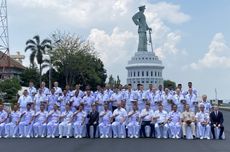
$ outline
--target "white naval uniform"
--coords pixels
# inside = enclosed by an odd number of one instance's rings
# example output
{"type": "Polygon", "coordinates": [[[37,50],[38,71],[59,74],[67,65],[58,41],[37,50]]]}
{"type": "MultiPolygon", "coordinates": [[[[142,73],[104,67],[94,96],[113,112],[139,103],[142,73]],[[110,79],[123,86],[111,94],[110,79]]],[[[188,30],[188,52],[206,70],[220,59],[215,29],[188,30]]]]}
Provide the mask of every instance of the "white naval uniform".
{"type": "Polygon", "coordinates": [[[42,88],[41,87],[43,94],[45,94],[47,97],[50,93],[50,90],[46,87],[42,88]]]}
{"type": "Polygon", "coordinates": [[[127,113],[128,112],[132,110],[133,101],[135,100],[135,92],[132,90],[129,91],[128,89],[125,93],[126,108],[127,113]]]}
{"type": "MultiPolygon", "coordinates": [[[[156,96],[157,98],[157,96],[156,92],[148,90],[146,93],[146,97],[149,102],[150,100],[150,105],[151,109],[155,110],[153,111],[157,110],[158,106],[157,104],[158,102],[156,96]]],[[[141,108],[140,110],[142,110],[141,108]]]]}
{"type": "Polygon", "coordinates": [[[48,112],[47,111],[43,111],[42,113],[42,111],[38,111],[35,115],[35,119],[36,118],[34,123],[33,126],[34,133],[35,137],[39,137],[37,136],[44,137],[45,135],[47,125],[46,122],[48,114],[48,112]]]}
{"type": "Polygon", "coordinates": [[[47,101],[48,100],[46,95],[42,93],[42,94],[37,93],[34,98],[35,104],[35,110],[36,112],[40,110],[40,105],[43,101],[43,103],[47,101]]]}
{"type": "Polygon", "coordinates": [[[138,107],[140,110],[145,108],[146,101],[147,99],[146,92],[143,90],[139,90],[138,92],[137,90],[138,100],[138,107]]]}
{"type": "Polygon", "coordinates": [[[29,110],[22,112],[22,116],[23,114],[21,122],[19,124],[19,131],[20,137],[31,137],[33,122],[31,122],[31,121],[35,114],[35,111],[31,110],[27,111],[29,110]]]}
{"type": "Polygon", "coordinates": [[[163,101],[162,102],[163,107],[166,112],[170,112],[171,111],[172,103],[168,103],[170,102],[168,101],[173,99],[173,96],[169,93],[167,94],[165,93],[162,98],[163,101]]]}
{"type": "Polygon", "coordinates": [[[74,123],[73,122],[74,132],[74,136],[77,137],[81,137],[83,133],[83,129],[85,126],[85,119],[87,115],[85,111],[81,111],[81,112],[78,111],[74,113],[75,116],[74,123]],[[77,113],[76,116],[75,113],[76,113],[77,113]]]}
{"type": "Polygon", "coordinates": [[[58,100],[58,96],[54,95],[56,94],[50,94],[52,95],[48,95],[48,111],[49,113],[52,109],[53,110],[55,104],[57,104],[58,100]]]}
{"type": "Polygon", "coordinates": [[[86,95],[85,94],[82,90],[73,90],[72,93],[71,97],[72,96],[74,96],[76,91],[79,91],[78,95],[81,99],[82,98],[86,95]]]}
{"type": "Polygon", "coordinates": [[[204,105],[204,110],[206,113],[210,113],[212,108],[212,106],[210,102],[211,101],[201,101],[199,104],[198,107],[201,107],[199,105],[202,104],[204,105]]]}
{"type": "Polygon", "coordinates": [[[99,114],[101,111],[103,111],[103,107],[105,103],[105,102],[109,101],[109,96],[106,94],[99,92],[96,97],[95,99],[98,103],[97,107],[98,109],[99,114]]]}
{"type": "Polygon", "coordinates": [[[16,137],[16,136],[18,132],[18,126],[17,122],[18,123],[20,119],[21,113],[20,111],[12,111],[9,116],[10,118],[10,122],[5,125],[5,131],[6,137],[16,137]]]}
{"type": "Polygon", "coordinates": [[[100,112],[100,116],[101,120],[100,118],[101,121],[99,125],[99,127],[100,133],[102,137],[107,137],[109,136],[110,126],[111,128],[111,123],[110,121],[112,117],[112,112],[109,110],[105,111],[100,112]]]}
{"type": "Polygon", "coordinates": [[[195,115],[197,122],[198,132],[201,139],[206,138],[210,138],[210,125],[208,124],[206,125],[202,125],[202,122],[207,122],[209,123],[209,113],[203,112],[199,111],[201,112],[196,113],[196,117],[195,115]]]}
{"type": "Polygon", "coordinates": [[[95,101],[95,99],[93,95],[87,96],[87,95],[83,97],[82,101],[84,105],[84,111],[88,114],[91,110],[91,106],[95,101]]]}
{"type": "Polygon", "coordinates": [[[163,135],[163,138],[167,138],[168,124],[166,122],[168,117],[167,117],[168,115],[166,111],[162,110],[162,111],[161,113],[159,110],[155,111],[154,116],[155,117],[160,117],[158,118],[157,119],[155,125],[156,134],[157,138],[161,138],[163,135]],[[158,126],[162,123],[164,123],[163,126],[158,126]],[[160,130],[162,127],[162,133],[163,133],[162,135],[160,130]]]}
{"type": "Polygon", "coordinates": [[[35,95],[37,91],[35,87],[33,86],[28,88],[28,93],[30,97],[31,95],[32,100],[34,100],[35,95]]]}
{"type": "Polygon", "coordinates": [[[195,106],[198,106],[196,104],[197,100],[197,96],[194,94],[187,94],[185,97],[186,103],[189,104],[190,108],[190,111],[195,112],[195,106]]]}
{"type": "Polygon", "coordinates": [[[1,110],[3,111],[0,111],[0,138],[6,134],[3,132],[5,127],[6,121],[6,120],[8,116],[7,112],[5,110],[1,110]]]}
{"type": "MultiPolygon", "coordinates": [[[[196,95],[197,98],[198,96],[198,91],[196,89],[192,88],[192,93],[196,95]]],[[[182,94],[185,96],[190,93],[189,92],[187,89],[187,91],[183,91],[182,94]]]]}
{"type": "Polygon", "coordinates": [[[177,108],[179,112],[183,112],[184,110],[184,104],[180,102],[183,100],[185,100],[184,96],[181,94],[180,95],[176,94],[175,94],[172,99],[173,99],[173,103],[177,105],[177,108]]]}
{"type": "Polygon", "coordinates": [[[20,111],[24,112],[26,109],[26,107],[28,103],[32,103],[33,102],[31,97],[29,95],[25,96],[24,95],[20,96],[20,98],[18,99],[18,103],[20,108],[20,111]]]}
{"type": "Polygon", "coordinates": [[[76,108],[79,107],[80,104],[82,100],[83,99],[79,96],[73,96],[70,100],[72,103],[71,110],[72,112],[76,112],[76,108]]]}
{"type": "Polygon", "coordinates": [[[54,87],[55,91],[55,95],[60,96],[58,95],[62,94],[62,89],[59,87],[54,87]]]}
{"type": "Polygon", "coordinates": [[[72,119],[73,113],[72,111],[64,111],[61,115],[61,117],[64,117],[63,120],[59,125],[59,134],[62,138],[62,136],[68,136],[68,138],[71,134],[72,126],[72,121],[71,123],[72,119]]]}
{"type": "Polygon", "coordinates": [[[52,136],[53,137],[55,137],[55,134],[57,130],[59,124],[59,120],[61,113],[59,110],[54,111],[53,109],[52,111],[50,111],[48,115],[49,119],[48,117],[47,130],[47,136],[48,138],[52,136]]]}
{"type": "Polygon", "coordinates": [[[123,108],[118,109],[118,108],[114,110],[113,115],[115,117],[115,121],[112,123],[112,127],[114,136],[114,138],[119,137],[123,138],[123,136],[124,138],[126,133],[125,130],[125,125],[126,121],[123,120],[126,120],[127,116],[127,113],[125,109],[123,108]]]}
{"type": "Polygon", "coordinates": [[[66,95],[63,95],[58,97],[58,101],[60,104],[60,111],[63,112],[65,111],[65,107],[67,103],[70,103],[70,95],[69,97],[66,93],[66,95]]]}
{"type": "Polygon", "coordinates": [[[181,126],[180,121],[181,113],[177,111],[176,112],[172,111],[170,113],[169,111],[168,118],[169,122],[168,125],[169,123],[169,128],[171,132],[172,138],[177,138],[175,137],[179,138],[180,130],[181,130],[181,126]]]}
{"type": "Polygon", "coordinates": [[[129,137],[131,137],[131,138],[135,136],[136,137],[138,137],[140,128],[139,117],[140,119],[140,113],[139,111],[135,111],[135,113],[132,109],[132,111],[130,111],[128,115],[131,115],[128,121],[128,125],[127,125],[129,137]]]}
{"type": "Polygon", "coordinates": [[[121,101],[122,100],[122,96],[121,92],[115,93],[115,92],[111,95],[110,100],[112,101],[112,105],[113,107],[117,107],[117,103],[121,101]]]}

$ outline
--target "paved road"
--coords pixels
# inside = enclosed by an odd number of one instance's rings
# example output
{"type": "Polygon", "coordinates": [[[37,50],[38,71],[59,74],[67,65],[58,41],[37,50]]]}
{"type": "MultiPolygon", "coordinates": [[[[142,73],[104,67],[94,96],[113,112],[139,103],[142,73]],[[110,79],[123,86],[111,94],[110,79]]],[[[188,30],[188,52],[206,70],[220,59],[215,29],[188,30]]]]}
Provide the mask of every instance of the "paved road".
{"type": "Polygon", "coordinates": [[[87,152],[92,151],[101,152],[105,151],[110,152],[110,151],[117,152],[135,152],[135,151],[139,152],[143,151],[147,152],[149,151],[172,152],[194,152],[198,151],[205,152],[230,152],[230,112],[224,112],[225,122],[225,128],[226,140],[218,141],[220,140],[183,140],[161,139],[0,139],[0,152],[60,152],[87,152]]]}

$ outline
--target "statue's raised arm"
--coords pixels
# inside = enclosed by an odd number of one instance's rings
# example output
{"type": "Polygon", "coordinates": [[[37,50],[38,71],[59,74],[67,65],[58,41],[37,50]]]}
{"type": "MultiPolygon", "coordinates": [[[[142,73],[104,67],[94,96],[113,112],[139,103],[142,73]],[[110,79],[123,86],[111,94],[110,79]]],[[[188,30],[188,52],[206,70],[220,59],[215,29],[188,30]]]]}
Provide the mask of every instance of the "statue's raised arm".
{"type": "Polygon", "coordinates": [[[151,28],[149,28],[147,24],[145,14],[144,16],[145,6],[140,6],[139,8],[139,12],[136,13],[132,18],[133,22],[138,26],[139,42],[138,47],[138,51],[147,51],[147,37],[146,33],[149,29],[151,32],[151,28]]]}

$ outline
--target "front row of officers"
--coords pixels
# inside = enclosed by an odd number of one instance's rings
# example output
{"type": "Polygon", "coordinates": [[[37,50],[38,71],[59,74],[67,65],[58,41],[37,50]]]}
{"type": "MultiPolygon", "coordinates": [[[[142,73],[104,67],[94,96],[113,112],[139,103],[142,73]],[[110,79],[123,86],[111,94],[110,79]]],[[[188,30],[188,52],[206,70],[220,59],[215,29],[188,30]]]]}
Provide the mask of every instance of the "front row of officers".
{"type": "Polygon", "coordinates": [[[199,111],[195,115],[190,109],[189,105],[187,103],[185,106],[184,112],[180,113],[177,109],[177,105],[173,105],[171,112],[167,113],[164,109],[162,105],[158,105],[158,110],[154,111],[150,108],[150,103],[146,102],[145,108],[140,111],[138,109],[138,104],[133,104],[132,109],[128,114],[119,101],[117,107],[113,112],[109,110],[108,104],[104,104],[104,109],[99,113],[95,104],[91,104],[91,111],[87,114],[84,110],[84,105],[80,104],[75,111],[72,111],[69,104],[66,104],[65,111],[60,112],[59,107],[56,103],[50,112],[45,111],[45,104],[40,104],[40,110],[36,112],[31,108],[31,104],[27,104],[25,111],[19,109],[17,104],[15,104],[11,112],[4,110],[4,105],[0,103],[0,138],[4,137],[7,138],[11,137],[13,138],[17,137],[22,138],[24,137],[29,138],[33,137],[37,138],[39,137],[54,138],[58,136],[61,138],[65,137],[68,138],[72,137],[77,138],[82,138],[85,132],[87,137],[93,136],[95,138],[98,131],[98,133],[100,138],[123,138],[127,137],[132,138],[147,137],[146,132],[146,126],[150,128],[148,137],[161,138],[185,138],[189,127],[192,133],[191,138],[210,139],[210,130],[211,130],[213,139],[217,138],[222,139],[222,135],[224,130],[223,123],[223,114],[219,111],[217,106],[214,106],[214,109],[211,113],[205,112],[203,103],[199,105],[199,111]],[[214,130],[216,128],[220,129],[219,137],[216,137],[214,130]],[[94,133],[90,135],[90,131],[94,133]]]}

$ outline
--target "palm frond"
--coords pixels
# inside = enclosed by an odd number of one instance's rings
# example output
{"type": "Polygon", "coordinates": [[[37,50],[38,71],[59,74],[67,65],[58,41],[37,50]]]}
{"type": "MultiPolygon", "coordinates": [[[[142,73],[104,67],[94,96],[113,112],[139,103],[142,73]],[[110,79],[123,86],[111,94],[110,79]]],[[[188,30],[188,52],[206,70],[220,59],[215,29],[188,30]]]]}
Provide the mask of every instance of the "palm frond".
{"type": "Polygon", "coordinates": [[[41,43],[41,45],[51,45],[52,41],[49,39],[44,39],[41,43]]]}
{"type": "Polygon", "coordinates": [[[40,43],[40,36],[38,35],[34,36],[33,38],[36,42],[37,45],[41,44],[40,43]]]}
{"type": "Polygon", "coordinates": [[[36,42],[34,40],[30,39],[26,41],[26,45],[30,44],[31,45],[36,45],[36,42]]]}
{"type": "Polygon", "coordinates": [[[36,46],[34,45],[27,45],[25,49],[25,53],[27,50],[36,50],[36,46]]]}

